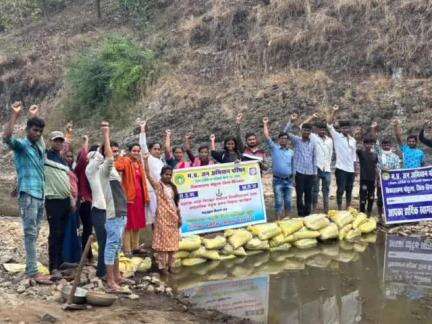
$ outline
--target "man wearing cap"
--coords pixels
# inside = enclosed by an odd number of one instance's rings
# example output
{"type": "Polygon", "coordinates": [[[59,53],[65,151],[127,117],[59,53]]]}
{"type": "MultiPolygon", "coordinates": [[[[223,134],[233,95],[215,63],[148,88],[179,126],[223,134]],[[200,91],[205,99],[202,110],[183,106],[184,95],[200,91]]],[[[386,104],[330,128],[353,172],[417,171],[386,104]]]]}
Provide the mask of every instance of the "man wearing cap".
{"type": "Polygon", "coordinates": [[[346,208],[348,209],[351,204],[353,186],[355,178],[355,165],[357,158],[357,144],[355,139],[350,135],[351,129],[349,121],[343,121],[339,122],[340,132],[336,131],[333,125],[336,113],[339,109],[339,106],[334,106],[331,112],[327,117],[327,128],[333,139],[336,156],[336,168],[335,172],[337,187],[337,197],[336,197],[338,209],[342,210],[342,199],[344,192],[346,196],[346,208]]]}
{"type": "MultiPolygon", "coordinates": [[[[293,162],[295,177],[295,184],[298,216],[307,216],[311,213],[312,205],[312,191],[315,181],[317,173],[316,160],[316,143],[310,139],[312,128],[311,124],[303,123],[301,127],[301,136],[297,136],[290,132],[287,133],[295,148],[293,162]]],[[[297,118],[297,114],[292,114],[289,126],[297,118]]]]}
{"type": "Polygon", "coordinates": [[[48,247],[49,253],[49,269],[51,273],[58,269],[63,262],[62,257],[64,234],[68,216],[71,210],[71,188],[68,174],[70,170],[61,153],[63,149],[65,138],[63,133],[59,131],[54,131],[49,134],[50,146],[46,153],[45,168],[45,205],[49,227],[48,247]]]}

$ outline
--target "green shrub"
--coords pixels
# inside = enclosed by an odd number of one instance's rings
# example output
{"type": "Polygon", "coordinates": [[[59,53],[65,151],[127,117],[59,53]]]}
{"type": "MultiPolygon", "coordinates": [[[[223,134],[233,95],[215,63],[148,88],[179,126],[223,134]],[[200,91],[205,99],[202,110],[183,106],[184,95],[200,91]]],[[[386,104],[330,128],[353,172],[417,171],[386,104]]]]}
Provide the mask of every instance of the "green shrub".
{"type": "Polygon", "coordinates": [[[142,49],[136,45],[133,41],[115,36],[107,39],[99,49],[91,49],[77,58],[70,66],[67,73],[67,80],[70,91],[70,99],[66,105],[71,118],[75,119],[86,118],[97,115],[103,118],[122,118],[123,107],[137,98],[140,89],[145,87],[154,80],[156,73],[155,57],[151,51],[142,49]]]}

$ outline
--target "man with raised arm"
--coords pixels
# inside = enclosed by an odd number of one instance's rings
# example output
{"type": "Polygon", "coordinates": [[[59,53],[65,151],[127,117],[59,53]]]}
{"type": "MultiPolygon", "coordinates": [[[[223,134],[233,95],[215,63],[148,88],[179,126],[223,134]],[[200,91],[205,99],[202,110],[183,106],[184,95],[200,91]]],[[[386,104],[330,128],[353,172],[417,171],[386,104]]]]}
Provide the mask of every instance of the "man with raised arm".
{"type": "MultiPolygon", "coordinates": [[[[316,147],[316,159],[317,175],[312,190],[312,207],[313,211],[317,210],[319,189],[321,182],[321,187],[323,199],[323,208],[325,213],[327,213],[329,209],[329,196],[331,181],[331,166],[333,151],[333,139],[327,135],[327,127],[325,122],[318,121],[315,123],[316,133],[311,133],[310,137],[313,142],[314,140],[316,147]]],[[[307,124],[318,118],[318,114],[314,114],[308,118],[301,124],[307,124]]],[[[291,132],[292,126],[290,121],[285,128],[285,132],[291,132]]]]}
{"type": "Polygon", "coordinates": [[[261,171],[264,171],[268,169],[267,152],[259,147],[259,141],[257,135],[253,132],[247,132],[244,137],[246,145],[243,144],[243,140],[241,125],[243,118],[243,114],[239,113],[236,118],[236,124],[237,140],[239,145],[239,149],[243,156],[244,160],[257,160],[259,163],[261,171]]]}
{"type": "Polygon", "coordinates": [[[44,204],[45,194],[44,189],[45,183],[44,168],[45,156],[45,145],[42,138],[42,134],[45,126],[44,120],[38,117],[38,107],[34,105],[29,108],[30,117],[27,122],[25,138],[17,138],[12,136],[15,124],[22,110],[22,106],[21,102],[15,102],[12,106],[12,114],[3,134],[3,140],[14,153],[15,157],[15,164],[18,177],[19,210],[23,226],[26,257],[26,275],[41,284],[52,284],[50,278],[39,273],[37,262],[37,258],[36,245],[39,233],[40,226],[44,215],[44,204]]]}
{"type": "Polygon", "coordinates": [[[275,211],[278,219],[288,216],[288,214],[291,210],[292,187],[293,183],[293,159],[294,153],[288,146],[288,134],[284,133],[280,133],[278,137],[278,143],[274,143],[270,135],[269,127],[268,126],[269,120],[266,116],[263,120],[263,131],[268,145],[271,152],[272,160],[273,186],[275,205],[275,211]]]}
{"type": "Polygon", "coordinates": [[[337,206],[340,211],[342,208],[342,199],[345,192],[346,204],[346,208],[350,208],[352,197],[352,193],[355,177],[355,163],[357,159],[356,147],[357,145],[356,140],[350,135],[351,129],[350,121],[343,121],[339,122],[340,132],[335,130],[333,125],[336,113],[338,112],[339,108],[338,106],[334,106],[327,118],[327,128],[333,139],[336,156],[336,169],[335,173],[337,186],[337,206]]]}
{"type": "MultiPolygon", "coordinates": [[[[312,190],[317,175],[316,160],[316,147],[315,142],[312,141],[310,136],[311,134],[312,128],[311,124],[303,123],[301,127],[301,136],[293,135],[295,134],[289,132],[287,133],[295,149],[293,161],[294,167],[296,196],[298,216],[307,216],[311,213],[312,207],[312,190]]],[[[297,114],[293,114],[290,121],[291,123],[298,118],[297,114]]]]}
{"type": "Polygon", "coordinates": [[[424,151],[418,148],[418,139],[416,135],[411,134],[407,136],[407,142],[403,144],[403,137],[402,132],[401,123],[399,119],[393,119],[392,123],[396,140],[403,155],[403,168],[407,169],[414,168],[418,168],[424,166],[425,162],[425,156],[424,151]]]}

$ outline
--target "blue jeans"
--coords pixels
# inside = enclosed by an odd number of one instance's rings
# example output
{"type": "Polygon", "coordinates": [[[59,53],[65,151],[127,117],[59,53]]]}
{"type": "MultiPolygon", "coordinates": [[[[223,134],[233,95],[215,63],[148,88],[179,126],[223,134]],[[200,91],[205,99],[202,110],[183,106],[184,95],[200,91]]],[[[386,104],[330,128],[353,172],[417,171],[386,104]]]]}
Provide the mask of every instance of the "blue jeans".
{"type": "Polygon", "coordinates": [[[312,202],[313,210],[317,209],[320,183],[321,181],[321,187],[323,199],[323,208],[326,213],[329,209],[329,196],[331,181],[331,172],[325,172],[318,168],[317,171],[317,177],[312,189],[312,202]]]}
{"type": "Polygon", "coordinates": [[[126,217],[115,217],[113,218],[107,218],[105,227],[107,235],[107,239],[106,241],[104,257],[105,265],[114,265],[115,261],[118,257],[118,255],[121,251],[122,245],[122,239],[126,224],[126,217]]]}
{"type": "Polygon", "coordinates": [[[292,178],[283,179],[273,176],[273,185],[275,205],[275,210],[278,216],[284,215],[284,211],[291,212],[292,184],[292,178]]]}
{"type": "Polygon", "coordinates": [[[22,220],[24,235],[24,240],[26,256],[26,274],[31,277],[38,274],[37,258],[36,245],[39,232],[44,213],[44,200],[35,198],[26,193],[21,192],[18,200],[19,206],[19,210],[22,220]]]}
{"type": "Polygon", "coordinates": [[[104,261],[104,254],[107,234],[105,229],[106,221],[106,211],[104,210],[93,207],[91,210],[91,221],[93,225],[97,240],[98,244],[98,258],[96,275],[100,278],[103,278],[106,274],[106,269],[104,261]]]}

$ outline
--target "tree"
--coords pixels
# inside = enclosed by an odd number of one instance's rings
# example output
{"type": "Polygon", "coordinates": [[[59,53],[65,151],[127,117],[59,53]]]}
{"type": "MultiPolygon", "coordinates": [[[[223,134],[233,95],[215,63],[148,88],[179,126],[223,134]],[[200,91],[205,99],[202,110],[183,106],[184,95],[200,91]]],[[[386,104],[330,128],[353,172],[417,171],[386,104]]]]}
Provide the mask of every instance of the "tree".
{"type": "Polygon", "coordinates": [[[101,9],[100,0],[95,0],[95,2],[97,14],[98,19],[101,19],[101,9]]]}

